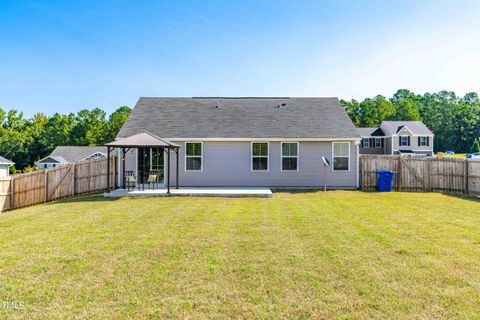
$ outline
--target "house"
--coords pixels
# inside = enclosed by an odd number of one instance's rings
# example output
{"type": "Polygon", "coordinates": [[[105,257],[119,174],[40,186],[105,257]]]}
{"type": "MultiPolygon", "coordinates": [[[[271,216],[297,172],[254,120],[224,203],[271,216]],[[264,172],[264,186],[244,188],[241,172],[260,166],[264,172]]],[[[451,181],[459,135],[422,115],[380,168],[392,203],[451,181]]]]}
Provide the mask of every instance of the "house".
{"type": "Polygon", "coordinates": [[[107,151],[106,147],[100,146],[57,146],[50,155],[34,163],[39,168],[50,168],[64,165],[84,160],[102,158],[106,157],[106,153],[107,151]]]}
{"type": "Polygon", "coordinates": [[[0,157],[0,178],[4,178],[9,176],[9,168],[15,164],[11,161],[1,156],[0,157]]]}
{"type": "Polygon", "coordinates": [[[116,137],[117,146],[124,142],[125,162],[121,152],[118,157],[119,185],[122,185],[123,162],[127,172],[135,177],[135,181],[140,184],[147,182],[149,172],[156,171],[161,180],[165,184],[167,156],[163,148],[131,147],[135,140],[148,146],[147,140],[157,140],[173,148],[179,161],[170,161],[172,176],[176,174],[178,168],[179,186],[184,187],[322,187],[325,183],[332,188],[358,188],[358,162],[360,135],[337,98],[202,98],[155,98],[141,97],[116,137]],[[329,168],[324,168],[323,156],[332,164],[329,168]]]}
{"type": "Polygon", "coordinates": [[[420,121],[383,121],[379,128],[357,128],[358,133],[362,138],[360,149],[360,154],[381,154],[394,155],[398,154],[407,155],[423,155],[432,156],[433,152],[434,134],[420,121]]]}

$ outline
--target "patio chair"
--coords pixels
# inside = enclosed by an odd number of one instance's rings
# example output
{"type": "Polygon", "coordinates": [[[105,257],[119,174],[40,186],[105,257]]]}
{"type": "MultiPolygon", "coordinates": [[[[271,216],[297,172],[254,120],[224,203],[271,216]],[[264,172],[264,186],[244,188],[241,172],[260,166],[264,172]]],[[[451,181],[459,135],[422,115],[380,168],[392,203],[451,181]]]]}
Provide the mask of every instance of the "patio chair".
{"type": "Polygon", "coordinates": [[[125,171],[125,175],[126,179],[125,183],[126,183],[127,190],[130,191],[130,186],[132,187],[132,191],[134,189],[137,181],[133,171],[125,171]]]}
{"type": "Polygon", "coordinates": [[[156,171],[150,171],[148,176],[147,181],[146,181],[149,186],[152,187],[152,191],[153,190],[155,189],[155,185],[158,181],[158,172],[156,171]]]}

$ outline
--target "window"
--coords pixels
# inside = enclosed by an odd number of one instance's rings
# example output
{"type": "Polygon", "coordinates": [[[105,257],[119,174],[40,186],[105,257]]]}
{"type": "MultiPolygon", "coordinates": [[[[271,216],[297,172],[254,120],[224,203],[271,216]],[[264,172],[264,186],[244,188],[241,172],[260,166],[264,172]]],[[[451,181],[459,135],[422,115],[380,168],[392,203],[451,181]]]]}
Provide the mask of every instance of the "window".
{"type": "Polygon", "coordinates": [[[333,170],[336,171],[349,171],[350,149],[350,143],[348,142],[337,142],[339,143],[334,142],[333,145],[333,170]]]}
{"type": "Polygon", "coordinates": [[[422,136],[420,137],[419,137],[418,141],[418,145],[421,146],[428,146],[429,144],[428,137],[422,136]]]}
{"type": "Polygon", "coordinates": [[[186,166],[186,171],[201,171],[202,169],[202,158],[203,146],[201,142],[197,142],[195,143],[186,143],[186,158],[185,162],[186,166]]]}
{"type": "Polygon", "coordinates": [[[400,136],[400,146],[410,146],[410,137],[408,136],[400,136]]]}
{"type": "Polygon", "coordinates": [[[368,138],[363,138],[363,148],[369,148],[370,146],[370,139],[368,138]]]}
{"type": "Polygon", "coordinates": [[[282,171],[297,171],[298,169],[298,143],[282,143],[282,171]]]}
{"type": "Polygon", "coordinates": [[[266,143],[252,143],[252,170],[255,171],[267,171],[268,169],[268,159],[269,147],[268,143],[264,142],[266,143]]]}
{"type": "Polygon", "coordinates": [[[382,142],[381,138],[375,138],[375,148],[380,148],[382,146],[382,142]]]}

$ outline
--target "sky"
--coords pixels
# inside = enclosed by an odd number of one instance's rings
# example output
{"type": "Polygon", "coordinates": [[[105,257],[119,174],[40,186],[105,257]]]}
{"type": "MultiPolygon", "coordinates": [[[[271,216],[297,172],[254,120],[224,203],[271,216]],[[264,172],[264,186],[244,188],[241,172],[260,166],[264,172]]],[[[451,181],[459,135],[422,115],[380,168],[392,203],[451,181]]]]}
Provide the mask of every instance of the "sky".
{"type": "Polygon", "coordinates": [[[75,112],[81,109],[99,107],[110,113],[122,105],[134,106],[140,96],[180,97],[203,96],[317,96],[361,99],[381,94],[390,97],[398,88],[407,88],[417,93],[452,90],[461,95],[471,91],[480,92],[480,1],[313,1],[209,0],[187,1],[122,1],[0,0],[0,108],[21,110],[27,117],[41,111],[46,114],[75,112]]]}

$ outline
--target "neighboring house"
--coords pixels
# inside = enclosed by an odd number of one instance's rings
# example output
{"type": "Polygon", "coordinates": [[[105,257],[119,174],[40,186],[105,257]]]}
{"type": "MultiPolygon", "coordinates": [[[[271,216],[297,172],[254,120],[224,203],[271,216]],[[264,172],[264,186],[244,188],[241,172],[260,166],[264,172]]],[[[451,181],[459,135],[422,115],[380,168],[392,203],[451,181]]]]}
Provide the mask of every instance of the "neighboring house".
{"type": "MultiPolygon", "coordinates": [[[[244,186],[281,187],[319,187],[324,185],[324,170],[322,156],[326,157],[332,164],[326,171],[326,184],[333,188],[358,188],[358,161],[360,137],[355,127],[337,98],[149,98],[141,97],[117,136],[117,140],[143,132],[147,132],[179,145],[179,183],[181,187],[193,186],[234,187],[244,186]]],[[[160,171],[161,180],[165,178],[166,156],[160,150],[153,148],[132,148],[126,152],[126,170],[134,174],[139,183],[145,182],[149,171],[160,171]]],[[[176,164],[171,155],[171,180],[176,172],[176,164]]],[[[118,156],[118,169],[122,171],[122,162],[118,156]]],[[[120,186],[122,174],[118,174],[120,186]]]]}
{"type": "Polygon", "coordinates": [[[433,150],[434,134],[420,121],[383,121],[379,128],[357,128],[358,133],[362,138],[360,149],[360,154],[381,154],[394,155],[398,154],[417,155],[422,155],[433,156],[433,150]]]}
{"type": "Polygon", "coordinates": [[[11,161],[1,156],[0,157],[0,178],[4,178],[9,176],[9,168],[15,164],[11,161]]]}
{"type": "Polygon", "coordinates": [[[107,150],[106,147],[96,146],[57,146],[50,155],[34,163],[39,168],[50,168],[64,165],[84,160],[102,158],[106,157],[107,150]]]}

